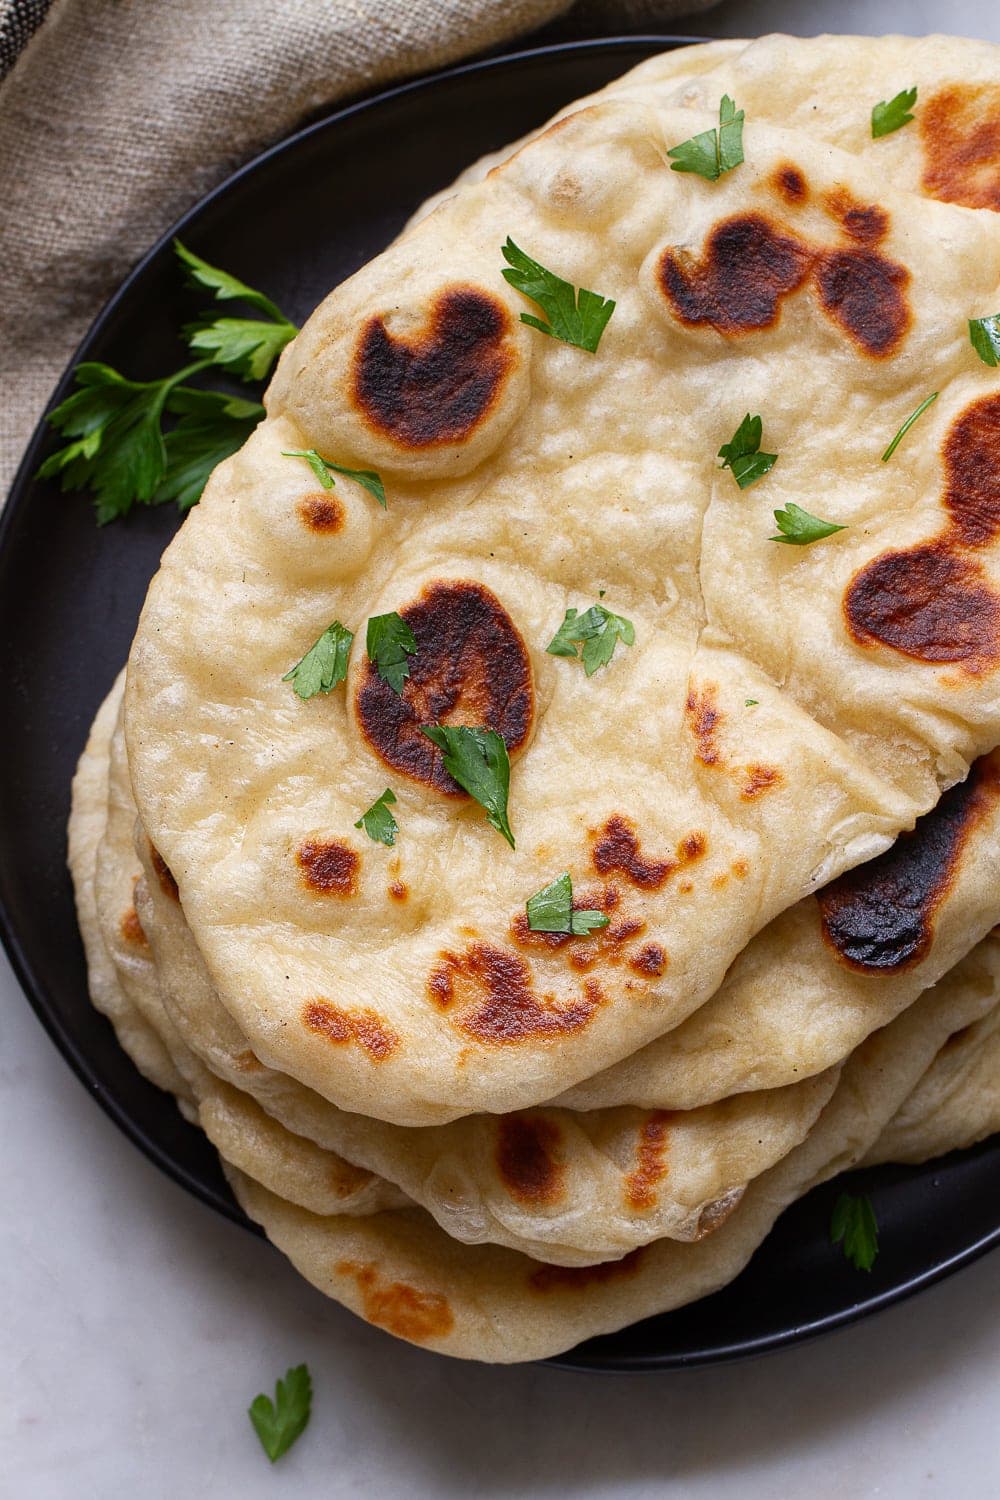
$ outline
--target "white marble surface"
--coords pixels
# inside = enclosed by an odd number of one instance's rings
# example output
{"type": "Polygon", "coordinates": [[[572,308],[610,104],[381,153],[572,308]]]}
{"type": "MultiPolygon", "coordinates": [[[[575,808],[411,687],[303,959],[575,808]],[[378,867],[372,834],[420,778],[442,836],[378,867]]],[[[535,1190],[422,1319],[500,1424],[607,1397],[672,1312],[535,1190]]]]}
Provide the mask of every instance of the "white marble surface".
{"type": "MultiPolygon", "coordinates": [[[[0,1134],[4,1175],[0,1223],[0,1500],[188,1500],[236,1495],[245,1500],[288,1494],[331,1497],[591,1497],[767,1500],[886,1497],[890,1500],[989,1500],[1000,1493],[1000,1257],[990,1257],[914,1301],[817,1343],[745,1365],[683,1374],[609,1379],[547,1370],[464,1367],[396,1343],[319,1298],[267,1247],[213,1215],[160,1175],[95,1107],[47,1040],[0,958],[0,1134]],[[295,1449],[272,1471],[244,1415],[249,1400],[289,1366],[309,1362],[316,1388],[313,1423],[295,1449]]],[[[747,35],[767,30],[920,32],[941,29],[1000,41],[1000,9],[995,0],[824,0],[732,0],[696,23],[713,35],[747,35]]]]}

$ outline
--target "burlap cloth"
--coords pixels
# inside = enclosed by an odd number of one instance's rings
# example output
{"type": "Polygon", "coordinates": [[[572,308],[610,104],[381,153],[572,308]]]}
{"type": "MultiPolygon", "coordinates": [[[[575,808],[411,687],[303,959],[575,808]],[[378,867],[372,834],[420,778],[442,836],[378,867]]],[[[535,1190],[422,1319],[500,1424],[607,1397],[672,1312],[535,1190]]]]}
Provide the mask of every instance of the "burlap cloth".
{"type": "Polygon", "coordinates": [[[573,31],[615,32],[640,23],[654,28],[706,7],[712,0],[593,0],[575,9],[570,0],[53,0],[0,0],[0,60],[16,60],[0,88],[0,497],[5,496],[23,450],[58,377],[90,321],[136,259],[184,210],[239,164],[337,100],[510,42],[573,10],[573,31]]]}

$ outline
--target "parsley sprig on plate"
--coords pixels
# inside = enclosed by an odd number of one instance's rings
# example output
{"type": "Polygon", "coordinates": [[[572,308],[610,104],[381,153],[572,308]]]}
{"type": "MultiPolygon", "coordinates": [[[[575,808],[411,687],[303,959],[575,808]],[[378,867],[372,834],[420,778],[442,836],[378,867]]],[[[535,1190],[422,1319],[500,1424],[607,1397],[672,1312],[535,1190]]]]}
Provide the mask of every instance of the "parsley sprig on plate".
{"type": "Polygon", "coordinates": [[[126,514],[136,505],[157,505],[173,500],[184,511],[196,502],[213,467],[241,447],[265,413],[259,401],[236,393],[202,389],[187,382],[210,371],[246,382],[263,381],[281,350],[297,332],[296,326],[263,294],[198,257],[175,240],[175,251],[194,283],[220,301],[241,300],[260,316],[239,318],[207,315],[186,327],[184,336],[195,359],[169,375],[150,381],[132,380],[104,362],[84,362],[75,371],[76,389],[49,416],[48,421],[68,442],[41,465],[39,478],[59,479],[63,490],[89,491],[94,497],[99,525],[126,514]]]}
{"type": "Polygon", "coordinates": [[[878,1253],[878,1224],[870,1198],[866,1195],[857,1196],[844,1192],[838,1198],[831,1217],[830,1236],[833,1244],[842,1244],[844,1255],[857,1270],[871,1271],[878,1253]]]}

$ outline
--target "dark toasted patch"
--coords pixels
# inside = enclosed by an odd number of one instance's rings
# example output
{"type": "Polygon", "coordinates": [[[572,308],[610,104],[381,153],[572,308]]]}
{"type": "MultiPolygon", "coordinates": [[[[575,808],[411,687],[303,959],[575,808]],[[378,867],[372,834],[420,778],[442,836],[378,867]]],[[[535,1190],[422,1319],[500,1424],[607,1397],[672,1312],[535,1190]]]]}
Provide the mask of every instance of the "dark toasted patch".
{"type": "Polygon", "coordinates": [[[783,778],[781,772],[775,767],[755,763],[744,767],[745,779],[740,791],[741,799],[745,801],[752,801],[781,784],[783,778]]]}
{"type": "Polygon", "coordinates": [[[438,295],[423,333],[415,339],[401,339],[390,334],[381,315],[369,318],[362,331],[354,359],[352,399],[368,423],[403,447],[418,450],[462,441],[470,437],[496,404],[516,355],[509,339],[511,316],[502,301],[483,290],[472,286],[456,286],[438,295]]]}
{"type": "Polygon", "coordinates": [[[978,672],[994,667],[1000,659],[1000,597],[992,590],[979,564],[961,556],[942,538],[922,546],[883,553],[857,572],[848,587],[844,602],[847,625],[852,637],[861,645],[883,644],[913,659],[929,663],[959,663],[968,670],[978,672]]]}
{"type": "Polygon", "coordinates": [[[846,965],[865,972],[897,972],[921,961],[933,941],[934,915],[953,884],[965,844],[975,827],[1000,801],[1000,759],[995,752],[975,762],[967,779],[944,794],[935,808],[919,819],[912,833],[901,834],[891,848],[876,859],[844,875],[818,894],[823,936],[846,965]]]}
{"type": "Polygon", "coordinates": [[[776,169],[771,179],[774,189],[789,205],[796,206],[805,202],[808,195],[808,186],[802,171],[792,163],[784,163],[776,169]]]}
{"type": "Polygon", "coordinates": [[[994,395],[972,402],[952,424],[943,446],[946,480],[944,502],[955,538],[965,547],[977,547],[992,541],[1000,532],[1000,395],[994,395]]]}
{"type": "Polygon", "coordinates": [[[700,259],[670,247],[663,252],[658,267],[659,284],[679,319],[690,326],[709,325],[726,334],[737,334],[773,326],[778,319],[781,301],[805,282],[814,254],[803,242],[760,213],[745,213],[726,219],[712,228],[700,259]]]}
{"type": "Polygon", "coordinates": [[[697,690],[693,685],[689,687],[685,708],[689,728],[696,741],[696,758],[705,767],[715,767],[721,765],[721,753],[718,742],[718,733],[723,717],[717,702],[718,689],[714,683],[705,683],[697,690]]]}
{"type": "Polygon", "coordinates": [[[160,854],[150,840],[148,846],[150,862],[163,892],[174,900],[179,900],[178,887],[172,873],[160,854]]]}
{"type": "Polygon", "coordinates": [[[439,1293],[424,1291],[405,1282],[381,1280],[377,1264],[342,1260],[335,1263],[335,1273],[353,1277],[361,1291],[363,1316],[370,1323],[386,1329],[397,1336],[418,1343],[431,1339],[445,1337],[454,1327],[454,1316],[447,1298],[439,1293]]]}
{"type": "Polygon", "coordinates": [[[528,1276],[528,1284],[534,1290],[544,1293],[554,1290],[583,1291],[594,1285],[602,1285],[614,1280],[631,1276],[637,1271],[647,1247],[639,1247],[617,1261],[602,1262],[594,1265],[573,1267],[542,1264],[528,1276]]]}
{"type": "Polygon", "coordinates": [[[667,1111],[655,1111],[643,1121],[638,1134],[636,1167],[625,1178],[625,1194],[628,1205],[638,1211],[650,1210],[657,1204],[656,1186],[668,1175],[667,1151],[669,1140],[668,1126],[672,1117],[667,1111]]]}
{"type": "Polygon", "coordinates": [[[678,861],[672,858],[660,859],[647,858],[641,852],[638,837],[632,824],[621,815],[613,815],[593,837],[592,861],[599,874],[619,873],[640,889],[651,890],[659,889],[678,867],[678,861]]]}
{"type": "Polygon", "coordinates": [[[637,973],[646,977],[659,977],[665,971],[667,964],[667,955],[665,950],[659,943],[646,943],[629,962],[629,966],[637,973]]]}
{"type": "Polygon", "coordinates": [[[559,1006],[549,997],[536,996],[531,968],[518,953],[475,941],[460,955],[445,952],[428,978],[429,997],[439,1008],[452,1015],[454,1025],[478,1041],[495,1046],[573,1033],[584,1028],[607,997],[593,980],[584,981],[583,995],[559,1006]]]}
{"type": "Polygon", "coordinates": [[[861,244],[874,245],[880,242],[888,232],[889,216],[886,210],[879,205],[859,203],[847,189],[840,187],[832,190],[824,196],[824,206],[840,226],[847,237],[861,244]]]}
{"type": "Polygon", "coordinates": [[[910,326],[911,316],[905,293],[911,279],[908,269],[871,249],[833,250],[821,256],[816,266],[816,280],[821,303],[825,311],[852,339],[864,353],[874,358],[885,358],[897,351],[910,326]]]}
{"type": "Polygon", "coordinates": [[[389,766],[449,796],[467,796],[444,769],[440,750],[421,732],[421,725],[437,723],[485,726],[501,734],[510,753],[522,747],[530,732],[534,711],[534,689],[530,658],[518,629],[496,596],[482,584],[463,581],[431,584],[415,602],[399,611],[416,639],[417,651],[409,657],[410,674],[399,695],[379,677],[372,662],[366,660],[355,701],[359,727],[373,751],[389,766]]]}
{"type": "Polygon", "coordinates": [[[321,490],[303,497],[299,502],[297,507],[299,515],[307,527],[316,532],[330,534],[338,531],[343,527],[345,516],[344,507],[340,499],[330,491],[321,490]]]}
{"type": "Polygon", "coordinates": [[[257,1057],[251,1050],[248,1049],[235,1056],[233,1060],[237,1067],[243,1072],[257,1072],[262,1070],[263,1065],[257,1057]]]}
{"type": "Polygon", "coordinates": [[[918,118],[924,155],[923,188],[930,196],[974,208],[1000,210],[1000,85],[993,83],[951,84],[922,103],[918,118]]]}
{"type": "Polygon", "coordinates": [[[552,1205],[563,1196],[565,1169],[557,1157],[562,1138],[558,1125],[546,1116],[527,1114],[512,1114],[499,1117],[497,1124],[496,1164],[501,1178],[511,1195],[522,1202],[537,1205],[552,1205]]]}
{"type": "Polygon", "coordinates": [[[397,880],[391,883],[388,889],[389,894],[392,899],[400,902],[405,901],[408,897],[408,888],[405,883],[397,880]]]}
{"type": "Polygon", "coordinates": [[[120,921],[120,930],[122,938],[131,945],[145,950],[149,947],[148,940],[134,905],[131,905],[125,912],[120,921]]]}
{"type": "Polygon", "coordinates": [[[357,876],[360,864],[359,854],[348,846],[338,841],[309,840],[302,844],[296,854],[296,861],[303,874],[305,884],[311,889],[323,894],[344,897],[355,895],[357,887],[357,876]]]}
{"type": "Polygon", "coordinates": [[[302,1011],[302,1020],[305,1027],[335,1044],[342,1045],[356,1041],[374,1062],[381,1062],[397,1050],[400,1044],[400,1037],[371,1009],[346,1010],[324,999],[317,999],[306,1003],[302,1011]]]}

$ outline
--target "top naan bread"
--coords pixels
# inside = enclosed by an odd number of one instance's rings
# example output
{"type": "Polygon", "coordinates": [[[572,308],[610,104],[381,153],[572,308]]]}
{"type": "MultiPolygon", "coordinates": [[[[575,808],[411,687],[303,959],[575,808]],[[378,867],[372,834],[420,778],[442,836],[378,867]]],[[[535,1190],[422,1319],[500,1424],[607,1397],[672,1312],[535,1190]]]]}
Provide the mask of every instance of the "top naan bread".
{"type": "Polygon", "coordinates": [[[153,581],[130,661],[126,727],[140,817],[171,870],[218,992],[261,1056],[343,1106],[409,1125],[527,1106],[569,1087],[675,1026],[707,999],[752,933],[803,894],[878,851],[1000,738],[1000,558],[1000,387],[967,343],[966,320],[994,307],[1000,286],[1000,243],[992,217],[884,190],[885,175],[827,146],[747,121],[744,164],[712,183],[670,171],[666,149],[715,122],[696,110],[614,99],[568,118],[449,201],[325,300],[283,357],[260,429],[214,476],[153,581]],[[596,355],[560,343],[518,322],[539,310],[502,281],[500,248],[508,235],[552,271],[618,301],[596,355]],[[418,725],[434,720],[496,727],[511,746],[513,853],[450,781],[418,725]],[[604,589],[607,606],[634,621],[637,639],[596,676],[544,652],[567,607],[587,608],[604,589]],[[568,868],[579,900],[613,916],[604,934],[555,942],[524,930],[524,900],[568,868]],[[280,679],[334,617],[357,632],[346,688],[302,704],[280,679]],[[366,619],[396,609],[409,620],[420,644],[401,701],[377,679],[363,652],[366,619]],[[776,467],[744,492],[714,460],[746,411],[760,412],[776,467]],[[314,447],[333,462],[383,473],[388,511],[347,478],[329,495],[285,449],[314,447]],[[792,501],[849,529],[808,549],[774,545],[772,512],[792,501]],[[352,826],[387,783],[398,796],[398,848],[371,845],[352,826]],[[878,456],[902,420],[933,389],[940,397],[887,466],[878,456]],[[807,188],[789,202],[790,173],[807,188]]]}

